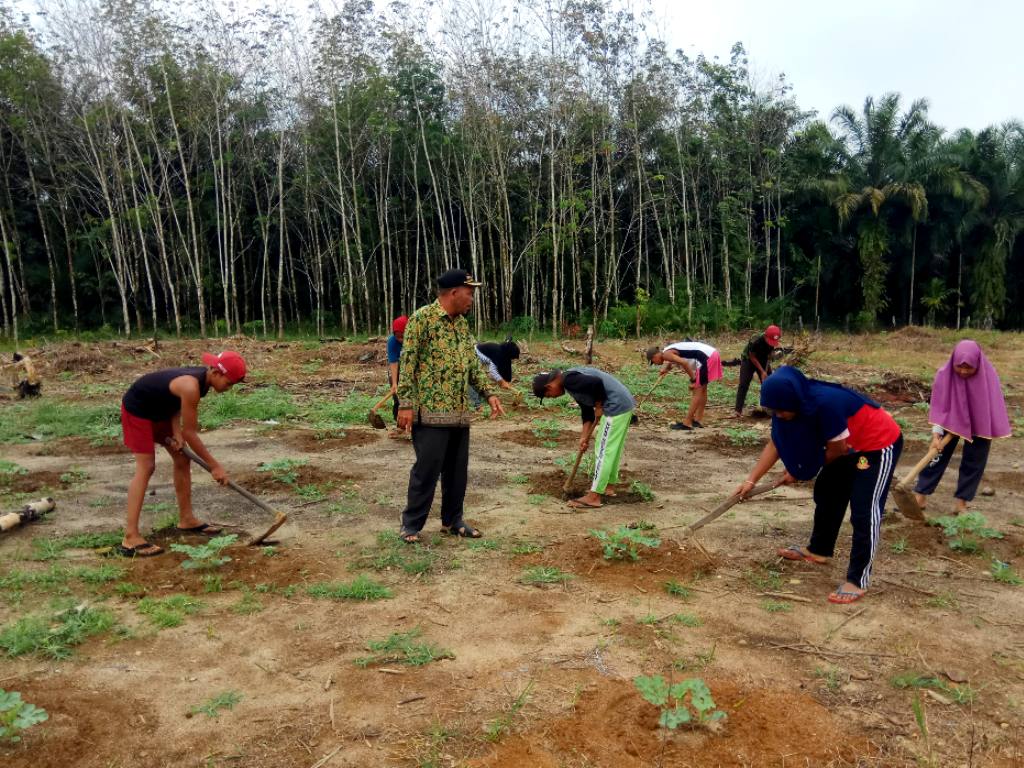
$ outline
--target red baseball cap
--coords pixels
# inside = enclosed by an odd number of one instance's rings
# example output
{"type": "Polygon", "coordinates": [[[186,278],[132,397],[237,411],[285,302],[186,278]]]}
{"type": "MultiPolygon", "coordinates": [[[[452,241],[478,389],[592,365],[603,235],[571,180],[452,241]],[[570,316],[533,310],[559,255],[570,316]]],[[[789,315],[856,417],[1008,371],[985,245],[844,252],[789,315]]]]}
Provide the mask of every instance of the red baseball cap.
{"type": "Polygon", "coordinates": [[[395,334],[404,333],[409,319],[407,316],[403,315],[394,319],[392,326],[392,330],[395,334]]]}
{"type": "Polygon", "coordinates": [[[207,353],[202,354],[202,362],[209,367],[215,368],[225,375],[232,384],[243,381],[247,371],[245,360],[237,353],[233,351],[225,351],[219,354],[207,353]]]}
{"type": "Polygon", "coordinates": [[[774,347],[779,346],[781,338],[781,331],[779,327],[775,325],[769,325],[763,334],[769,346],[774,347]]]}

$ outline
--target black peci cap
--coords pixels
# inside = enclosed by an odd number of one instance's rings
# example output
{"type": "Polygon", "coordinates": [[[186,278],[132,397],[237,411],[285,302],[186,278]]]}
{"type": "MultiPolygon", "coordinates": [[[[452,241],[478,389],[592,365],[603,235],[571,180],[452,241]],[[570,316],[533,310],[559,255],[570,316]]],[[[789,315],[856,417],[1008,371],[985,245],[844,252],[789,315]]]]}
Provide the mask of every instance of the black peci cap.
{"type": "Polygon", "coordinates": [[[465,285],[476,288],[482,285],[482,283],[474,280],[470,274],[464,270],[460,269],[453,269],[445,272],[440,275],[437,280],[437,286],[441,289],[450,289],[465,285]]]}
{"type": "Polygon", "coordinates": [[[541,400],[545,397],[545,391],[548,384],[553,380],[558,377],[561,371],[557,369],[539,373],[533,378],[532,387],[533,394],[541,400]]]}

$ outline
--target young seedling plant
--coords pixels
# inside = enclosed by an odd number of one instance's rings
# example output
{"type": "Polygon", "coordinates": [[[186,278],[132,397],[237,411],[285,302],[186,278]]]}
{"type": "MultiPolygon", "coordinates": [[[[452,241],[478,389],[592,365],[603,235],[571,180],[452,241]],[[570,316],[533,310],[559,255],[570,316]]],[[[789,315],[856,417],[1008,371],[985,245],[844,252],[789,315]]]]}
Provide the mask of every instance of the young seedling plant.
{"type": "Polygon", "coordinates": [[[22,700],[20,693],[12,691],[8,692],[0,688],[0,743],[18,743],[21,739],[21,733],[32,726],[48,720],[48,713],[43,709],[22,700]]]}
{"type": "Polygon", "coordinates": [[[217,568],[231,561],[230,557],[221,555],[222,550],[233,544],[238,538],[236,534],[223,535],[210,539],[207,543],[197,546],[174,543],[170,545],[171,550],[188,555],[188,559],[182,562],[182,569],[210,569],[217,568]]]}
{"type": "Polygon", "coordinates": [[[660,546],[660,539],[653,535],[648,535],[642,530],[619,526],[615,531],[593,530],[588,531],[602,544],[604,559],[623,559],[628,558],[634,561],[640,560],[639,546],[654,548],[660,546]]]}
{"type": "Polygon", "coordinates": [[[645,700],[661,709],[659,724],[663,727],[673,730],[682,725],[693,723],[700,725],[726,718],[725,713],[715,708],[715,703],[707,684],[701,678],[690,678],[671,685],[660,675],[634,677],[634,685],[645,700]]]}

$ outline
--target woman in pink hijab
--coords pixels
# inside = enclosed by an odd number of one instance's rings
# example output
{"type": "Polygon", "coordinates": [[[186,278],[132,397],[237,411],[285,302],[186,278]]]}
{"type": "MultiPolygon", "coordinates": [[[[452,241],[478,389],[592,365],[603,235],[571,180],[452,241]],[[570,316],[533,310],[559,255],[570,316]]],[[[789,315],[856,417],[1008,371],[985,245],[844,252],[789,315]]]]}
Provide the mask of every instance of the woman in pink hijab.
{"type": "Polygon", "coordinates": [[[991,440],[1011,435],[1010,424],[998,374],[974,340],[963,340],[956,345],[949,360],[936,374],[932,390],[929,421],[933,426],[932,446],[937,448],[946,433],[954,435],[943,451],[921,472],[914,490],[919,504],[924,508],[927,497],[934,492],[961,438],[965,441],[955,496],[957,503],[956,515],[967,510],[967,505],[976,495],[988,458],[991,440]]]}

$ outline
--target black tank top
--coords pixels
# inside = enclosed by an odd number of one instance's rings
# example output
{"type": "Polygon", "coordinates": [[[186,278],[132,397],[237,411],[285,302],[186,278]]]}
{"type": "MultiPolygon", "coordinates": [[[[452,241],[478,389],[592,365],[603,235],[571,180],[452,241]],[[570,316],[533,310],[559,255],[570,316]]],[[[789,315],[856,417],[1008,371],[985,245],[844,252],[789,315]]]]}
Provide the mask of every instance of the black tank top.
{"type": "Polygon", "coordinates": [[[206,367],[182,367],[156,371],[145,375],[134,382],[124,396],[122,402],[126,411],[134,416],[157,422],[169,420],[181,410],[181,399],[170,391],[170,383],[179,376],[192,375],[198,380],[200,388],[200,397],[206,396],[209,388],[206,367]]]}

